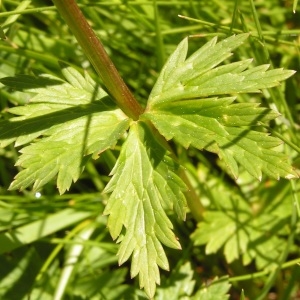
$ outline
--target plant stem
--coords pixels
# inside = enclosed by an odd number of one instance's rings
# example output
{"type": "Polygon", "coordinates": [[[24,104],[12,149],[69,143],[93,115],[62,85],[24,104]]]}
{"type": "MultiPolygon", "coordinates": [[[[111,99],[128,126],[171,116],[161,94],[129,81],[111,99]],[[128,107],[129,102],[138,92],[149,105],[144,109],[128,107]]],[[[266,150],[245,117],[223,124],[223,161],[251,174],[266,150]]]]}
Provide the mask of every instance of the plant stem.
{"type": "Polygon", "coordinates": [[[54,4],[76,38],[80,46],[100,77],[108,91],[118,106],[126,115],[134,120],[138,120],[139,116],[143,113],[143,109],[134,97],[120,76],[113,63],[106,52],[102,44],[91,28],[75,1],[76,0],[53,0],[54,4]]]}
{"type": "MultiPolygon", "coordinates": [[[[228,278],[229,282],[233,283],[234,282],[250,280],[263,277],[275,271],[277,269],[275,268],[273,269],[268,269],[261,271],[255,272],[255,273],[238,276],[228,278]]],[[[280,265],[280,268],[281,270],[289,268],[300,264],[300,258],[298,258],[284,263],[280,265]]],[[[223,277],[221,277],[217,280],[219,281],[223,280],[228,277],[227,276],[223,277]]]]}

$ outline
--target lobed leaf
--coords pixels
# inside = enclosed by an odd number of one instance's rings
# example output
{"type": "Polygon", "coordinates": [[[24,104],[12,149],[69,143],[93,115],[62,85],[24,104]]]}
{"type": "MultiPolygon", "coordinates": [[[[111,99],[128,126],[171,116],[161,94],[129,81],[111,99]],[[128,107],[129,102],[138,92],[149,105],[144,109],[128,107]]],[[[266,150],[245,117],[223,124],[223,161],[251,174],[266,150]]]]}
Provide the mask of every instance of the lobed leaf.
{"type": "Polygon", "coordinates": [[[193,146],[201,150],[204,149],[218,154],[225,162],[233,176],[237,178],[239,173],[238,164],[242,165],[249,173],[260,180],[263,172],[274,178],[284,177],[289,179],[298,177],[297,173],[291,168],[285,156],[273,149],[281,144],[280,140],[260,131],[255,131],[254,128],[264,122],[268,122],[279,115],[275,112],[252,103],[233,103],[234,97],[224,97],[225,94],[252,92],[258,92],[262,89],[278,85],[280,81],[284,80],[292,75],[294,71],[280,69],[268,70],[268,65],[259,66],[248,69],[251,63],[251,59],[221,66],[217,66],[232,54],[231,51],[242,44],[249,34],[240,34],[228,38],[218,43],[215,37],[187,59],[187,38],[182,42],[171,56],[164,67],[150,95],[147,108],[142,118],[149,119],[162,135],[168,140],[173,139],[185,147],[193,146]],[[221,94],[223,98],[211,97],[221,94]]]}
{"type": "Polygon", "coordinates": [[[164,105],[152,112],[145,113],[143,117],[149,119],[159,131],[168,140],[173,139],[185,147],[193,146],[201,150],[204,149],[218,154],[220,158],[224,160],[234,177],[238,178],[238,163],[243,166],[252,175],[260,180],[263,172],[272,177],[277,179],[280,177],[293,178],[298,176],[289,165],[285,155],[272,149],[282,143],[279,139],[272,137],[265,133],[252,130],[249,126],[253,126],[272,119],[276,117],[276,113],[268,109],[258,107],[257,104],[245,103],[231,104],[235,98],[209,98],[200,100],[186,101],[179,101],[164,105]]]}
{"type": "Polygon", "coordinates": [[[9,189],[23,189],[33,184],[33,190],[38,189],[58,175],[57,180],[58,190],[62,193],[69,189],[71,183],[79,178],[89,157],[93,156],[95,158],[102,152],[114,146],[119,139],[129,127],[130,121],[120,110],[116,109],[104,90],[103,90],[86,74],[84,78],[79,72],[69,67],[64,67],[62,72],[70,83],[48,76],[35,77],[23,75],[12,78],[6,78],[1,81],[11,87],[15,86],[26,92],[35,94],[28,105],[16,107],[9,109],[10,114],[18,115],[0,123],[0,141],[2,148],[15,140],[15,146],[21,146],[33,142],[21,150],[21,155],[16,164],[24,169],[17,174],[9,189]]]}
{"type": "Polygon", "coordinates": [[[82,117],[51,128],[43,134],[50,135],[27,146],[20,150],[21,154],[16,165],[20,166],[24,169],[18,173],[11,185],[9,189],[23,189],[33,184],[33,189],[37,190],[52,179],[58,174],[57,181],[58,188],[61,194],[68,190],[72,182],[77,181],[88,159],[92,154],[96,157],[102,152],[109,148],[113,147],[129,126],[129,120],[120,118],[116,112],[98,112],[89,117],[82,117]]]}
{"type": "Polygon", "coordinates": [[[179,268],[174,268],[166,281],[162,283],[162,286],[158,288],[155,297],[156,300],[173,299],[186,299],[192,295],[196,282],[197,281],[193,280],[194,272],[190,262],[184,262],[180,259],[177,265],[179,268]]]}
{"type": "Polygon", "coordinates": [[[244,265],[248,265],[254,260],[258,269],[271,269],[275,267],[286,244],[282,236],[281,230],[290,222],[291,207],[292,203],[288,190],[288,185],[283,189],[277,190],[277,195],[270,187],[266,190],[265,186],[261,189],[265,192],[258,192],[260,203],[268,203],[262,207],[258,213],[254,208],[256,204],[249,203],[249,200],[241,194],[230,187],[226,187],[222,181],[218,178],[217,180],[210,180],[209,191],[208,195],[211,204],[204,214],[204,219],[198,224],[197,228],[191,236],[194,241],[195,245],[205,245],[205,250],[206,254],[211,254],[220,251],[224,254],[226,260],[229,264],[241,257],[244,265]],[[264,198],[268,195],[268,200],[264,198]]]}
{"type": "Polygon", "coordinates": [[[229,298],[228,292],[231,286],[227,277],[221,279],[215,278],[209,285],[203,284],[201,288],[192,298],[194,300],[225,300],[229,298]]]}
{"type": "Polygon", "coordinates": [[[226,94],[239,93],[259,92],[261,89],[273,87],[294,74],[296,72],[289,70],[278,69],[266,71],[270,65],[265,65],[246,70],[249,66],[252,60],[247,60],[233,63],[217,67],[219,64],[232,55],[231,51],[239,46],[248,38],[249,34],[241,34],[232,36],[217,43],[217,38],[212,39],[188,58],[186,59],[188,44],[187,38],[182,41],[164,66],[149,97],[147,110],[149,110],[162,104],[179,100],[206,97],[226,94]]]}
{"type": "Polygon", "coordinates": [[[114,240],[121,235],[118,240],[121,244],[118,254],[120,264],[125,262],[132,255],[131,277],[139,275],[140,288],[144,287],[149,297],[154,295],[155,287],[160,281],[158,266],[166,270],[170,269],[163,249],[162,244],[170,247],[179,249],[180,245],[172,230],[172,225],[165,211],[169,209],[174,209],[179,217],[185,219],[186,202],[183,192],[187,187],[175,173],[178,168],[177,164],[169,158],[165,150],[155,138],[149,128],[143,122],[132,124],[128,137],[122,147],[120,155],[112,173],[113,177],[105,188],[106,193],[112,192],[103,214],[108,215],[108,227],[114,240]]]}

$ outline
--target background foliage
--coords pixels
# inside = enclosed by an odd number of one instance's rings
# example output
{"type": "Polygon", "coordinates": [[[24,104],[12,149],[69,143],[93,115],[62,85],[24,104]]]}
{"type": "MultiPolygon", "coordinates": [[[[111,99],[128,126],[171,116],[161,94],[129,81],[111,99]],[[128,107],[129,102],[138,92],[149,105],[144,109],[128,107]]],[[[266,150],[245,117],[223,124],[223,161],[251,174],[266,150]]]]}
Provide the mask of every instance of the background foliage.
{"type": "MultiPolygon", "coordinates": [[[[197,224],[189,212],[185,223],[169,214],[182,247],[182,251],[166,249],[171,272],[164,272],[155,299],[240,299],[241,289],[251,299],[298,299],[300,278],[299,263],[299,181],[274,180],[264,175],[260,182],[241,169],[238,180],[234,180],[229,169],[215,155],[192,148],[186,149],[174,143],[170,144],[185,168],[204,208],[203,219],[197,224]],[[214,278],[214,283],[206,287],[214,278]]],[[[102,215],[108,196],[102,193],[109,180],[109,175],[119,155],[122,141],[116,144],[115,137],[111,135],[109,145],[101,144],[104,149],[115,144],[114,150],[105,151],[97,160],[88,162],[81,177],[79,167],[71,172],[78,180],[65,195],[59,196],[54,179],[36,193],[29,188],[21,191],[7,191],[19,167],[13,167],[18,157],[18,148],[4,143],[0,153],[1,184],[0,189],[0,262],[0,299],[37,299],[128,299],[146,299],[144,292],[139,289],[138,280],[131,280],[128,262],[118,268],[116,254],[118,249],[106,229],[107,217],[102,215]]],[[[195,34],[199,37],[189,41],[189,54],[216,35],[221,39],[234,33],[250,32],[262,40],[251,39],[235,50],[233,60],[253,58],[256,65],[270,63],[272,67],[299,70],[299,17],[292,12],[292,1],[255,1],[255,8],[247,1],[83,1],[78,1],[124,79],[140,102],[144,105],[165,61],[184,37],[195,34]],[[192,18],[188,20],[179,18],[178,14],[192,18]]],[[[49,1],[7,1],[1,1],[1,35],[9,38],[0,42],[0,78],[18,74],[37,75],[43,72],[60,78],[68,76],[68,68],[62,68],[66,63],[80,70],[87,70],[93,79],[97,78],[74,38],[49,1]]],[[[241,103],[260,103],[279,112],[281,116],[269,124],[269,129],[287,143],[279,149],[289,156],[289,163],[299,168],[299,117],[300,79],[297,73],[279,87],[259,94],[242,94],[236,100],[241,103]]],[[[0,85],[1,119],[7,120],[12,112],[21,112],[20,104],[27,103],[32,95],[18,91],[11,81],[8,88],[0,85]]],[[[25,76],[20,79],[29,91],[34,92],[34,83],[25,76]]],[[[16,146],[24,144],[36,137],[21,134],[16,146]]],[[[122,113],[111,111],[110,120],[123,119],[122,113]]],[[[8,128],[1,128],[0,137],[9,139],[8,128]]],[[[81,151],[80,138],[70,151],[81,151]]],[[[89,156],[93,154],[96,145],[88,145],[89,156]]],[[[30,172],[24,175],[24,179],[31,183],[30,172]]],[[[125,118],[120,133],[127,128],[125,118]]],[[[51,164],[44,172],[47,176],[52,168],[51,164]]],[[[92,80],[86,77],[86,90],[92,80]]],[[[72,113],[83,114],[70,108],[72,113]]],[[[46,108],[42,107],[41,118],[46,108]]],[[[74,97],[80,97],[75,90],[74,97]]]]}

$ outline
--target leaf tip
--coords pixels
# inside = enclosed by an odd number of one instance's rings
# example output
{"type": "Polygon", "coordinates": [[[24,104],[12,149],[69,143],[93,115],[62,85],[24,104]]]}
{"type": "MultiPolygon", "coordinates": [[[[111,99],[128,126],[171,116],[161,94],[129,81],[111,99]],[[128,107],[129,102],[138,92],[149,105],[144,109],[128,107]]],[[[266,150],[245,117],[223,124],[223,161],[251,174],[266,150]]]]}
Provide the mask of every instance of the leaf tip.
{"type": "Polygon", "coordinates": [[[17,189],[12,185],[14,185],[14,181],[9,185],[8,190],[9,191],[11,191],[17,189]]]}
{"type": "Polygon", "coordinates": [[[289,174],[285,176],[285,179],[289,179],[287,180],[299,178],[298,174],[289,174]]]}

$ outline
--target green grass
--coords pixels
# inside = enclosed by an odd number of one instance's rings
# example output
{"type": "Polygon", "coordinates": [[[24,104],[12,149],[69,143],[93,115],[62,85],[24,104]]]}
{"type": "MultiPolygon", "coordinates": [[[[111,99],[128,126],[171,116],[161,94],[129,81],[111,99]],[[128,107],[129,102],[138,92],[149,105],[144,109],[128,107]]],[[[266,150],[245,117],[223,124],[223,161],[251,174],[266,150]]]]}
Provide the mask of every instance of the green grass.
{"type": "MultiPolygon", "coordinates": [[[[299,180],[275,180],[265,175],[258,181],[241,168],[239,178],[235,180],[224,163],[214,154],[191,147],[187,150],[177,143],[169,144],[184,168],[191,188],[204,210],[197,214],[190,206],[185,223],[168,211],[182,250],[165,249],[171,272],[161,271],[161,286],[157,287],[155,299],[226,299],[224,295],[228,292],[228,299],[242,299],[261,300],[275,297],[280,300],[296,298],[300,294],[299,180]],[[206,294],[202,287],[216,278],[206,294]]],[[[114,148],[103,153],[97,160],[89,161],[78,181],[72,185],[69,192],[59,195],[54,179],[36,192],[29,187],[21,191],[8,191],[9,186],[21,168],[15,165],[21,148],[10,145],[0,149],[0,299],[148,299],[144,291],[139,289],[138,278],[130,279],[130,265],[128,261],[119,267],[117,255],[118,246],[112,239],[107,228],[107,216],[102,215],[109,196],[102,193],[110,178],[110,172],[118,159],[123,142],[121,138],[114,148]]],[[[271,68],[281,68],[299,71],[276,88],[265,90],[260,94],[239,94],[236,101],[240,103],[259,103],[278,112],[282,115],[266,125],[267,130],[285,142],[277,149],[286,154],[290,165],[299,170],[300,163],[299,148],[300,100],[299,78],[300,55],[300,24],[296,1],[217,1],[159,1],[89,1],[79,0],[80,7],[125,81],[141,105],[146,106],[148,97],[164,63],[184,37],[189,36],[189,55],[216,36],[221,40],[235,33],[251,32],[251,37],[224,63],[253,58],[253,65],[270,64],[271,68]]],[[[0,78],[21,74],[36,75],[43,73],[63,78],[60,61],[69,64],[81,72],[87,71],[96,82],[102,84],[74,37],[50,1],[5,1],[0,1],[0,78]]],[[[13,117],[6,109],[27,103],[33,95],[0,84],[1,122],[13,117]]],[[[2,129],[4,133],[11,128],[2,129]]]]}

